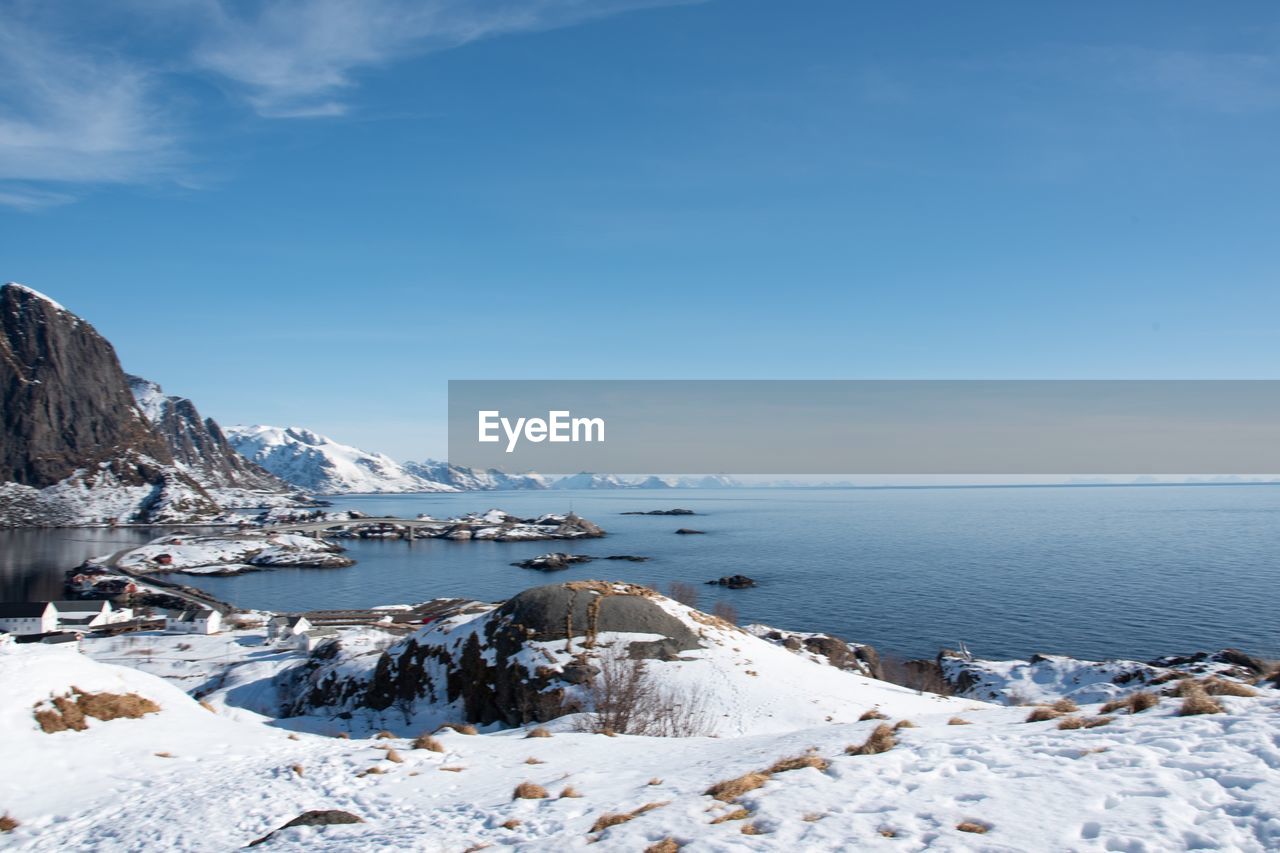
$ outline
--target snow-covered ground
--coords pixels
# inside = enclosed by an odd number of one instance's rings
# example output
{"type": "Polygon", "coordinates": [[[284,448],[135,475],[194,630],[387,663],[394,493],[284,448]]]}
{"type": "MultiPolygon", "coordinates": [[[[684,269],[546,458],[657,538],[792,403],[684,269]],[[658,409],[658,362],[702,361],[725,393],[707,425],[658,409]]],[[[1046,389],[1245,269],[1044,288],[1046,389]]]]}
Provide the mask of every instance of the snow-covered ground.
{"type": "MultiPolygon", "coordinates": [[[[1054,722],[1024,723],[1025,710],[981,705],[957,714],[970,725],[950,725],[955,709],[910,714],[916,728],[898,730],[896,746],[880,755],[845,755],[846,746],[863,742],[880,721],[845,722],[738,737],[669,739],[598,735],[555,730],[550,738],[527,738],[524,728],[467,736],[449,730],[436,736],[445,751],[413,750],[409,739],[341,738],[291,731],[266,718],[212,702],[213,714],[164,678],[61,650],[28,645],[0,651],[0,715],[6,734],[5,773],[0,775],[0,808],[20,823],[0,844],[14,850],[229,850],[241,847],[310,809],[342,809],[363,819],[359,824],[285,830],[264,845],[268,850],[466,850],[484,844],[520,850],[641,850],[670,837],[686,851],[883,849],[888,850],[1268,850],[1280,843],[1280,697],[1268,690],[1258,698],[1225,697],[1226,714],[1175,717],[1178,699],[1099,728],[1061,731],[1054,722]],[[138,719],[90,720],[88,730],[45,734],[34,724],[33,706],[74,686],[84,691],[134,692],[154,700],[162,710],[138,719]],[[829,766],[780,772],[728,804],[704,793],[709,786],[810,752],[829,766]],[[631,812],[652,803],[662,804],[623,823],[592,832],[603,815],[631,812]],[[547,799],[513,799],[513,789],[528,780],[548,790],[547,799]],[[982,836],[956,829],[965,822],[988,828],[982,836]],[[715,822],[742,809],[746,816],[715,822]]],[[[170,665],[173,682],[204,687],[225,667],[212,643],[233,644],[236,667],[271,667],[252,658],[263,649],[247,634],[224,638],[184,637],[192,665],[170,665]]],[[[132,655],[139,668],[158,670],[158,658],[183,654],[132,655]]],[[[90,654],[130,656],[121,648],[90,654]]]]}
{"type": "MultiPolygon", "coordinates": [[[[262,626],[210,636],[151,633],[85,640],[82,654],[66,647],[0,645],[0,722],[6,732],[0,806],[19,826],[0,836],[0,848],[19,850],[233,850],[259,839],[308,810],[343,810],[361,823],[286,829],[263,844],[265,850],[550,850],[643,851],[668,839],[681,851],[808,850],[1273,850],[1280,846],[1280,691],[1262,682],[1247,696],[1215,696],[1223,712],[1179,717],[1182,699],[1167,695],[1142,712],[1113,711],[1103,726],[1060,729],[1061,719],[1098,720],[1096,703],[1042,722],[1026,722],[1029,708],[923,694],[843,670],[657,597],[653,604],[698,634],[698,646],[649,665],[660,684],[696,689],[716,710],[709,736],[666,738],[584,733],[576,713],[546,723],[547,737],[529,737],[532,727],[480,726],[480,733],[436,732],[439,751],[414,747],[412,738],[462,716],[459,703],[424,695],[415,708],[319,707],[302,716],[280,717],[297,673],[359,681],[412,642],[445,650],[477,640],[480,656],[496,661],[497,645],[485,646],[507,611],[490,607],[446,617],[408,637],[369,627],[343,629],[339,647],[307,655],[268,643],[262,626]],[[46,734],[33,714],[74,687],[83,692],[136,693],[160,707],[136,719],[89,720],[87,729],[46,734]],[[849,754],[876,731],[906,720],[880,754],[849,754]],[[707,792],[712,785],[756,772],[754,783],[720,800],[707,792]],[[546,798],[516,799],[515,787],[527,781],[546,790],[546,798]],[[782,759],[812,766],[768,771],[782,759]]],[[[656,636],[605,633],[586,641],[530,640],[509,661],[555,668],[656,636]]],[[[1057,698],[1046,678],[1037,700],[1057,698]]]]}
{"type": "MultiPolygon", "coordinates": [[[[203,536],[189,536],[185,534],[169,534],[158,537],[146,544],[132,549],[116,558],[116,565],[132,572],[178,572],[192,574],[232,574],[251,569],[285,566],[344,567],[354,563],[350,558],[340,557],[341,547],[325,540],[296,534],[245,532],[234,534],[203,536]]],[[[99,561],[107,562],[111,555],[104,555],[99,561]]]]}

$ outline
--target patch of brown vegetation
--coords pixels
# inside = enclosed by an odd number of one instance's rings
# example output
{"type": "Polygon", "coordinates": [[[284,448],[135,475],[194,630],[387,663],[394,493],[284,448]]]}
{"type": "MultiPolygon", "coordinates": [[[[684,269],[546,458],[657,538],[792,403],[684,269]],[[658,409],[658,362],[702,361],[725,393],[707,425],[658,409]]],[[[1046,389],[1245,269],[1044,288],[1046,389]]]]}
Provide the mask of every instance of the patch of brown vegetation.
{"type": "Polygon", "coordinates": [[[817,822],[826,816],[824,814],[815,812],[806,813],[801,819],[806,822],[817,822]]]}
{"type": "Polygon", "coordinates": [[[513,793],[513,799],[542,799],[548,797],[548,793],[545,788],[537,784],[531,782],[525,781],[516,786],[513,793]]]}
{"type": "Polygon", "coordinates": [[[1060,719],[1058,723],[1057,728],[1061,730],[1069,730],[1080,729],[1085,726],[1085,720],[1078,716],[1068,716],[1060,719]]]}
{"type": "Polygon", "coordinates": [[[375,739],[393,739],[397,736],[392,733],[392,732],[385,730],[379,732],[375,735],[375,739]]]}
{"type": "Polygon", "coordinates": [[[762,787],[769,779],[768,773],[752,772],[736,778],[717,783],[708,788],[704,793],[723,802],[730,802],[750,791],[762,787]]]}
{"type": "Polygon", "coordinates": [[[894,732],[903,729],[916,728],[916,724],[906,718],[897,722],[894,726],[894,732]]]}
{"type": "Polygon", "coordinates": [[[1077,704],[1072,700],[1068,698],[1061,698],[1049,705],[1052,709],[1061,713],[1072,713],[1079,710],[1077,704]]]}
{"type": "Polygon", "coordinates": [[[217,713],[216,709],[208,702],[204,700],[199,700],[198,704],[203,708],[208,711],[212,713],[217,713]]]}
{"type": "Polygon", "coordinates": [[[813,753],[806,754],[776,761],[765,773],[770,775],[795,770],[807,768],[813,768],[824,772],[829,766],[829,761],[813,753]]]}
{"type": "Polygon", "coordinates": [[[20,826],[20,822],[5,812],[0,817],[0,832],[10,832],[20,826]]]}
{"type": "Polygon", "coordinates": [[[1139,713],[1158,705],[1159,699],[1154,693],[1147,691],[1138,691],[1122,698],[1110,701],[1101,706],[1100,713],[1105,714],[1111,713],[1121,710],[1126,710],[1131,714],[1139,713]]]}
{"type": "Polygon", "coordinates": [[[548,738],[553,736],[550,731],[544,727],[540,726],[531,730],[526,734],[526,738],[548,738]]]}
{"type": "Polygon", "coordinates": [[[526,758],[524,763],[528,765],[536,765],[545,763],[545,762],[532,756],[526,758]]]}
{"type": "Polygon", "coordinates": [[[1052,720],[1059,718],[1062,714],[1049,706],[1037,706],[1029,713],[1024,722],[1031,723],[1042,722],[1052,720]]]}
{"type": "Polygon", "coordinates": [[[1095,716],[1084,721],[1084,727],[1088,729],[1095,728],[1106,725],[1113,721],[1115,717],[1105,716],[1095,716]]]}
{"type": "Polygon", "coordinates": [[[44,733],[53,733],[70,730],[83,732],[87,727],[86,718],[90,717],[105,721],[117,719],[137,719],[149,713],[160,712],[160,707],[150,699],[134,694],[88,693],[73,686],[67,695],[52,697],[47,707],[37,706],[34,716],[44,733]]]}
{"type": "Polygon", "coordinates": [[[948,725],[954,726],[961,725],[967,725],[971,724],[971,722],[959,717],[953,717],[948,720],[948,725]]]}
{"type": "Polygon", "coordinates": [[[1178,716],[1187,716],[1224,713],[1224,709],[1220,702],[1210,696],[1202,689],[1191,689],[1183,691],[1184,700],[1178,711],[1178,716]]]}
{"type": "Polygon", "coordinates": [[[403,763],[404,759],[395,749],[388,749],[385,756],[386,760],[396,763],[403,763]]]}
{"type": "Polygon", "coordinates": [[[290,766],[290,768],[296,775],[300,777],[304,775],[304,769],[302,765],[296,763],[290,766]]]}
{"type": "Polygon", "coordinates": [[[858,722],[873,720],[881,720],[889,718],[877,709],[873,709],[866,710],[859,718],[858,722]]]}
{"type": "Polygon", "coordinates": [[[516,818],[511,818],[502,823],[501,827],[509,830],[513,830],[519,827],[523,822],[516,818]]]}
{"type": "Polygon", "coordinates": [[[896,741],[892,727],[886,724],[880,724],[872,733],[863,744],[856,746],[848,746],[845,751],[848,755],[872,755],[886,752],[896,746],[896,741]]]}
{"type": "Polygon", "coordinates": [[[978,834],[985,834],[990,830],[991,826],[983,822],[973,821],[965,821],[957,824],[956,829],[963,832],[978,834]]]}
{"type": "Polygon", "coordinates": [[[607,813],[599,817],[593,824],[589,832],[599,832],[613,826],[627,822],[645,813],[668,805],[667,801],[647,803],[630,812],[622,813],[607,813]]]}
{"type": "Polygon", "coordinates": [[[746,824],[741,827],[741,833],[745,835],[760,835],[765,833],[756,823],[749,823],[751,824],[746,824]]]}
{"type": "Polygon", "coordinates": [[[1254,697],[1258,695],[1256,690],[1249,686],[1238,682],[1216,677],[1212,677],[1201,680],[1200,685],[1207,694],[1217,696],[1254,697]]]}
{"type": "Polygon", "coordinates": [[[645,848],[644,853],[678,853],[681,845],[673,839],[668,837],[645,848]]]}
{"type": "Polygon", "coordinates": [[[478,730],[473,725],[464,723],[445,723],[437,729],[437,733],[446,729],[450,729],[460,734],[465,735],[473,736],[478,734],[478,730]]]}
{"type": "Polygon", "coordinates": [[[457,773],[465,770],[465,767],[459,766],[441,766],[439,769],[440,771],[457,773]]]}
{"type": "Polygon", "coordinates": [[[154,754],[156,757],[167,758],[174,758],[173,754],[167,751],[163,751],[159,752],[155,752],[154,754]]]}
{"type": "Polygon", "coordinates": [[[893,828],[883,827],[878,830],[878,834],[886,838],[893,838],[897,837],[897,832],[893,828]]]}
{"type": "Polygon", "coordinates": [[[424,733],[420,735],[412,742],[412,749],[421,749],[441,753],[446,752],[445,748],[441,742],[432,736],[424,733]]]}
{"type": "Polygon", "coordinates": [[[583,796],[578,790],[571,785],[565,787],[561,792],[559,796],[561,798],[580,798],[583,796]]]}
{"type": "Polygon", "coordinates": [[[664,781],[660,778],[654,777],[649,780],[648,785],[653,786],[661,785],[664,781]]]}
{"type": "Polygon", "coordinates": [[[713,825],[736,820],[741,820],[750,817],[750,813],[745,807],[739,807],[714,818],[711,822],[713,825]]]}

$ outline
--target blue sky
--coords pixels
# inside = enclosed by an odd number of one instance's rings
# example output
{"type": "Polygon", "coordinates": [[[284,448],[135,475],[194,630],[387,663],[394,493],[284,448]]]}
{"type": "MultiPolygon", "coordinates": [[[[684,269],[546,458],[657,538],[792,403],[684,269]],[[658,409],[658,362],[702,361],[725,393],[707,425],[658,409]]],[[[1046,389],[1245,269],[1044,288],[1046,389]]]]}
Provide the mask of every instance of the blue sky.
{"type": "Polygon", "coordinates": [[[225,423],[299,424],[403,459],[443,453],[445,381],[454,378],[1276,378],[1280,361],[1280,169],[1280,13],[1269,3],[918,4],[536,0],[503,2],[128,0],[107,4],[0,1],[0,274],[42,290],[89,319],[115,343],[127,370],[149,376],[225,423]]]}

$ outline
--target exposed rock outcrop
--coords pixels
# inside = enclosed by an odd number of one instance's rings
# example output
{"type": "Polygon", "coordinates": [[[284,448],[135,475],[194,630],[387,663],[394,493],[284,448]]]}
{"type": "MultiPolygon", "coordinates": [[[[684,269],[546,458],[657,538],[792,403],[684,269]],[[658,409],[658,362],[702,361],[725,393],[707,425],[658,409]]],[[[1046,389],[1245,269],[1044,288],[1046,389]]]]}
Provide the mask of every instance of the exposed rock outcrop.
{"type": "Polygon", "coordinates": [[[137,406],[113,347],[89,324],[38,292],[12,282],[0,290],[0,526],[179,520],[215,514],[219,508],[201,485],[176,466],[171,451],[137,406]]]}

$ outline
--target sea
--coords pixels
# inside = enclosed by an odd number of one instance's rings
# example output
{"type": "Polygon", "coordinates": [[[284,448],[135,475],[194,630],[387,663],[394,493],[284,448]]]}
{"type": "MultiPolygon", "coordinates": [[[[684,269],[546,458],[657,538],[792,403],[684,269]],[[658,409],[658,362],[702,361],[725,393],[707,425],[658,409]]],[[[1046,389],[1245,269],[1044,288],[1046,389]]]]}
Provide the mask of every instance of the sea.
{"type": "MultiPolygon", "coordinates": [[[[346,569],[281,569],[227,577],[170,576],[243,608],[295,611],[412,603],[445,596],[497,602],[534,585],[589,578],[632,581],[667,591],[673,582],[697,586],[698,607],[731,606],[742,624],[757,622],[791,630],[830,633],[901,657],[928,657],[961,644],[983,658],[1024,658],[1034,653],[1137,659],[1232,647],[1263,657],[1280,658],[1280,626],[1273,609],[1280,586],[1280,486],[1264,485],[1133,486],[540,491],[330,497],[335,509],[358,509],[370,515],[445,517],[497,507],[520,517],[571,510],[603,527],[609,535],[598,540],[538,542],[343,540],[356,565],[346,569]],[[591,562],[548,574],[511,565],[547,551],[648,557],[648,562],[591,562]],[[754,578],[755,588],[732,590],[705,583],[735,573],[754,578]],[[676,508],[693,509],[695,516],[628,515],[624,513],[676,508]],[[677,535],[680,527],[705,531],[700,535],[677,535]]],[[[63,572],[83,560],[170,531],[155,529],[61,529],[0,531],[0,600],[59,599],[63,572]]]]}

